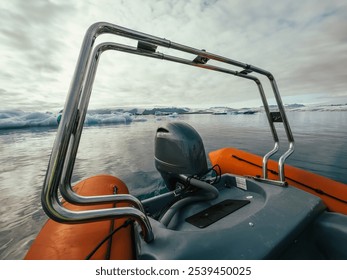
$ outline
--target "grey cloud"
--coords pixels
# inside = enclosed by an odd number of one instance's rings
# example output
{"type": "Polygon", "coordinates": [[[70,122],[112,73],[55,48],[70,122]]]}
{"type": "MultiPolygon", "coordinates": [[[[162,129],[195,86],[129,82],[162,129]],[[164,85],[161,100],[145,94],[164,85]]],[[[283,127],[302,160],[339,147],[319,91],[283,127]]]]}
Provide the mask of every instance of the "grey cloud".
{"type": "MultiPolygon", "coordinates": [[[[0,24],[1,49],[6,67],[2,67],[2,75],[9,78],[1,83],[8,92],[17,92],[19,97],[27,101],[18,104],[22,106],[31,100],[46,106],[61,104],[70,83],[82,38],[87,27],[95,21],[104,20],[143,32],[166,38],[176,42],[200,48],[267,69],[275,74],[284,95],[292,95],[319,92],[331,92],[335,95],[343,96],[346,91],[346,79],[343,68],[346,63],[346,25],[347,5],[340,1],[335,0],[318,2],[310,0],[296,1],[265,1],[252,3],[243,1],[115,1],[99,0],[97,4],[84,1],[17,1],[12,2],[0,12],[0,20],[7,24],[0,24]],[[30,93],[33,97],[38,93],[41,97],[28,99],[30,93]],[[19,94],[21,86],[25,95],[19,94]]],[[[181,103],[194,105],[203,102],[215,105],[219,103],[238,101],[245,98],[255,98],[256,94],[245,95],[255,86],[246,82],[198,69],[192,70],[184,67],[143,58],[133,58],[117,54],[105,54],[101,60],[95,83],[91,102],[98,106],[117,105],[133,103],[171,105],[181,103]]],[[[9,106],[13,106],[14,102],[9,98],[2,100],[9,106]]],[[[176,54],[176,52],[160,49],[160,51],[176,54]]]]}

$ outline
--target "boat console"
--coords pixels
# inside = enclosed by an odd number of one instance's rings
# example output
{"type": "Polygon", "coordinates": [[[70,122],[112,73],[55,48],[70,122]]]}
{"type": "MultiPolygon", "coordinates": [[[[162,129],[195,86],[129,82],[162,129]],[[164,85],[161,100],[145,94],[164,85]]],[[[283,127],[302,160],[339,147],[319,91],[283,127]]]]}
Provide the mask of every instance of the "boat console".
{"type": "MultiPolygon", "coordinates": [[[[138,239],[137,253],[139,259],[203,259],[207,257],[204,252],[209,251],[208,259],[268,259],[287,258],[288,250],[292,248],[312,245],[312,236],[307,240],[299,240],[299,236],[304,236],[305,231],[312,226],[315,219],[325,210],[325,206],[319,198],[293,187],[279,187],[257,181],[251,178],[246,178],[229,174],[223,174],[220,180],[215,186],[218,190],[219,194],[218,198],[191,203],[177,211],[167,226],[163,225],[156,217],[161,209],[158,205],[169,205],[176,195],[174,191],[162,196],[146,199],[143,203],[145,209],[149,215],[154,234],[154,242],[148,244],[138,239]]],[[[316,251],[310,250],[312,256],[301,255],[302,258],[317,258],[316,251]]]]}

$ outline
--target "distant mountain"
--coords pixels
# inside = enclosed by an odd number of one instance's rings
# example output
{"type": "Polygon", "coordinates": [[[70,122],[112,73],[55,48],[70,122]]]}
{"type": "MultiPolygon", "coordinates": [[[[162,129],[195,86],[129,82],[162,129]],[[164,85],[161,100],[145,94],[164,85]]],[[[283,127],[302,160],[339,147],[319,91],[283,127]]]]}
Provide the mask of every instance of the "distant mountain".
{"type": "Polygon", "coordinates": [[[185,108],[168,107],[166,108],[160,108],[146,109],[141,113],[144,115],[154,115],[158,114],[165,115],[169,115],[175,113],[180,114],[184,114],[189,112],[189,109],[185,108]]]}
{"type": "MultiPolygon", "coordinates": [[[[234,108],[226,106],[214,106],[214,107],[194,109],[187,108],[173,107],[159,107],[143,109],[122,109],[118,112],[127,112],[136,115],[136,114],[151,115],[167,115],[175,113],[180,114],[212,114],[216,115],[227,114],[231,115],[242,114],[253,114],[264,111],[264,106],[249,108],[250,107],[238,108],[234,108]]],[[[287,111],[347,111],[347,104],[313,105],[306,105],[297,103],[283,105],[287,111]]],[[[276,105],[269,105],[271,111],[278,110],[276,105]]]]}
{"type": "Polygon", "coordinates": [[[295,104],[291,104],[285,105],[286,108],[291,109],[298,108],[302,108],[306,106],[302,104],[293,103],[295,104]]]}

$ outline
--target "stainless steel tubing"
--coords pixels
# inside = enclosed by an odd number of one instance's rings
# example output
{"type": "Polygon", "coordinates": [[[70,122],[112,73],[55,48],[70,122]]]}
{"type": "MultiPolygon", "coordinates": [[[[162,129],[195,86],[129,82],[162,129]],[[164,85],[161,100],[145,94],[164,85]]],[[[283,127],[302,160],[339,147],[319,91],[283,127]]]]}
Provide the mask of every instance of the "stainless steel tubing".
{"type": "MultiPolygon", "coordinates": [[[[267,114],[267,117],[270,118],[269,108],[267,102],[261,83],[256,77],[240,74],[239,72],[214,66],[208,65],[195,64],[192,61],[172,56],[165,55],[161,53],[156,53],[143,51],[133,47],[115,43],[105,42],[107,43],[102,43],[96,46],[91,57],[90,65],[87,72],[85,85],[82,90],[81,99],[79,106],[79,111],[80,113],[78,121],[77,129],[69,150],[68,153],[70,160],[67,161],[67,174],[62,175],[63,182],[60,186],[60,190],[64,198],[72,203],[83,204],[92,204],[103,203],[107,201],[119,200],[114,195],[106,196],[82,197],[76,194],[72,189],[70,183],[76,156],[86,114],[98,63],[102,53],[107,50],[115,50],[160,59],[168,60],[174,62],[180,63],[226,73],[239,76],[245,78],[254,80],[257,83],[263,104],[267,114]]],[[[277,134],[272,122],[269,122],[273,136],[276,140],[276,146],[278,150],[278,139],[277,134]]],[[[141,211],[141,203],[139,202],[134,204],[136,207],[136,204],[141,211]]],[[[262,166],[267,168],[267,162],[262,166]]],[[[266,174],[267,170],[262,173],[266,174]]],[[[127,202],[133,202],[131,200],[127,202]]]]}
{"type": "Polygon", "coordinates": [[[63,208],[60,204],[58,198],[58,187],[62,194],[76,203],[101,203],[111,201],[126,200],[141,209],[141,203],[129,197],[102,196],[98,197],[80,197],[71,192],[70,181],[86,113],[99,57],[104,50],[111,49],[129,52],[155,58],[167,60],[229,74],[252,80],[257,83],[270,125],[275,144],[275,148],[265,156],[263,162],[263,175],[267,176],[267,159],[278,150],[278,137],[274,126],[270,118],[270,113],[264,92],[258,78],[247,74],[253,71],[269,78],[279,107],[290,144],[290,148],[281,158],[279,162],[280,167],[280,178],[284,181],[284,173],[283,168],[285,159],[294,151],[294,142],[275,81],[269,72],[259,68],[221,56],[172,42],[167,40],[108,23],[100,22],[92,25],[87,31],[84,38],[76,67],[64,108],[64,112],[57,132],[48,167],[41,198],[43,207],[48,215],[57,221],[69,223],[74,223],[106,219],[127,215],[123,212],[129,209],[129,215],[139,222],[143,230],[146,241],[153,239],[153,235],[147,216],[138,209],[124,208],[120,212],[115,209],[105,209],[94,211],[73,212],[63,208]],[[221,62],[240,67],[246,70],[241,72],[206,64],[198,64],[188,60],[155,52],[151,52],[117,44],[101,44],[92,52],[95,40],[102,33],[107,33],[125,37],[140,41],[197,55],[221,62]]]}
{"type": "Polygon", "coordinates": [[[138,222],[141,228],[143,237],[146,242],[151,242],[154,238],[153,234],[152,229],[147,216],[141,211],[135,208],[129,207],[115,208],[111,208],[95,210],[73,211],[67,209],[62,206],[58,196],[57,192],[53,192],[48,195],[42,204],[44,210],[49,217],[55,221],[62,223],[67,223],[72,224],[90,222],[113,219],[116,218],[131,218],[138,222]]]}
{"type": "Polygon", "coordinates": [[[60,192],[62,195],[68,202],[76,204],[101,204],[107,202],[127,202],[141,211],[145,212],[141,203],[135,196],[124,194],[89,196],[81,196],[74,192],[71,186],[71,179],[74,165],[82,132],[85,118],[91,93],[93,83],[99,59],[102,52],[107,49],[104,44],[95,48],[93,52],[92,59],[89,66],[86,81],[81,94],[81,99],[79,105],[79,113],[78,124],[74,136],[70,142],[69,148],[67,152],[67,155],[69,159],[66,164],[66,167],[63,172],[61,182],[59,185],[60,192]]]}
{"type": "Polygon", "coordinates": [[[283,122],[284,127],[287,137],[289,143],[289,147],[287,151],[281,156],[278,162],[279,170],[279,177],[280,181],[284,182],[285,180],[285,176],[284,165],[285,161],[294,151],[295,142],[294,139],[285,111],[277,85],[277,84],[273,76],[269,76],[269,79],[271,83],[272,87],[279,109],[283,122]]]}
{"type": "Polygon", "coordinates": [[[153,233],[148,218],[142,211],[132,208],[103,209],[90,211],[70,211],[61,206],[58,197],[58,185],[66,180],[66,176],[61,176],[68,173],[66,162],[72,162],[71,154],[72,146],[75,141],[77,125],[80,118],[80,112],[78,109],[81,94],[85,80],[85,75],[88,68],[90,55],[96,36],[105,31],[105,28],[97,24],[88,29],[83,42],[80,54],[68,95],[64,108],[64,113],[61,120],[50,159],[44,183],[41,199],[42,205],[47,215],[56,221],[64,223],[81,223],[115,218],[120,217],[130,217],[135,219],[140,225],[142,229],[145,241],[149,242],[153,240],[153,233]]]}

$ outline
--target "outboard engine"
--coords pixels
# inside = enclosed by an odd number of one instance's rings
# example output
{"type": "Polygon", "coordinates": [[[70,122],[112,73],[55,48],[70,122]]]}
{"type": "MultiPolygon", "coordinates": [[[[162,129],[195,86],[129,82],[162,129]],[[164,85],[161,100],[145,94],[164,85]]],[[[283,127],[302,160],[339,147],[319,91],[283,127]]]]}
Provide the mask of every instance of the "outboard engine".
{"type": "Polygon", "coordinates": [[[201,138],[195,129],[186,123],[182,122],[170,122],[158,128],[155,137],[155,165],[157,169],[161,174],[167,186],[170,190],[174,190],[179,177],[178,175],[195,176],[193,175],[202,176],[208,172],[208,166],[204,146],[201,138]]]}

